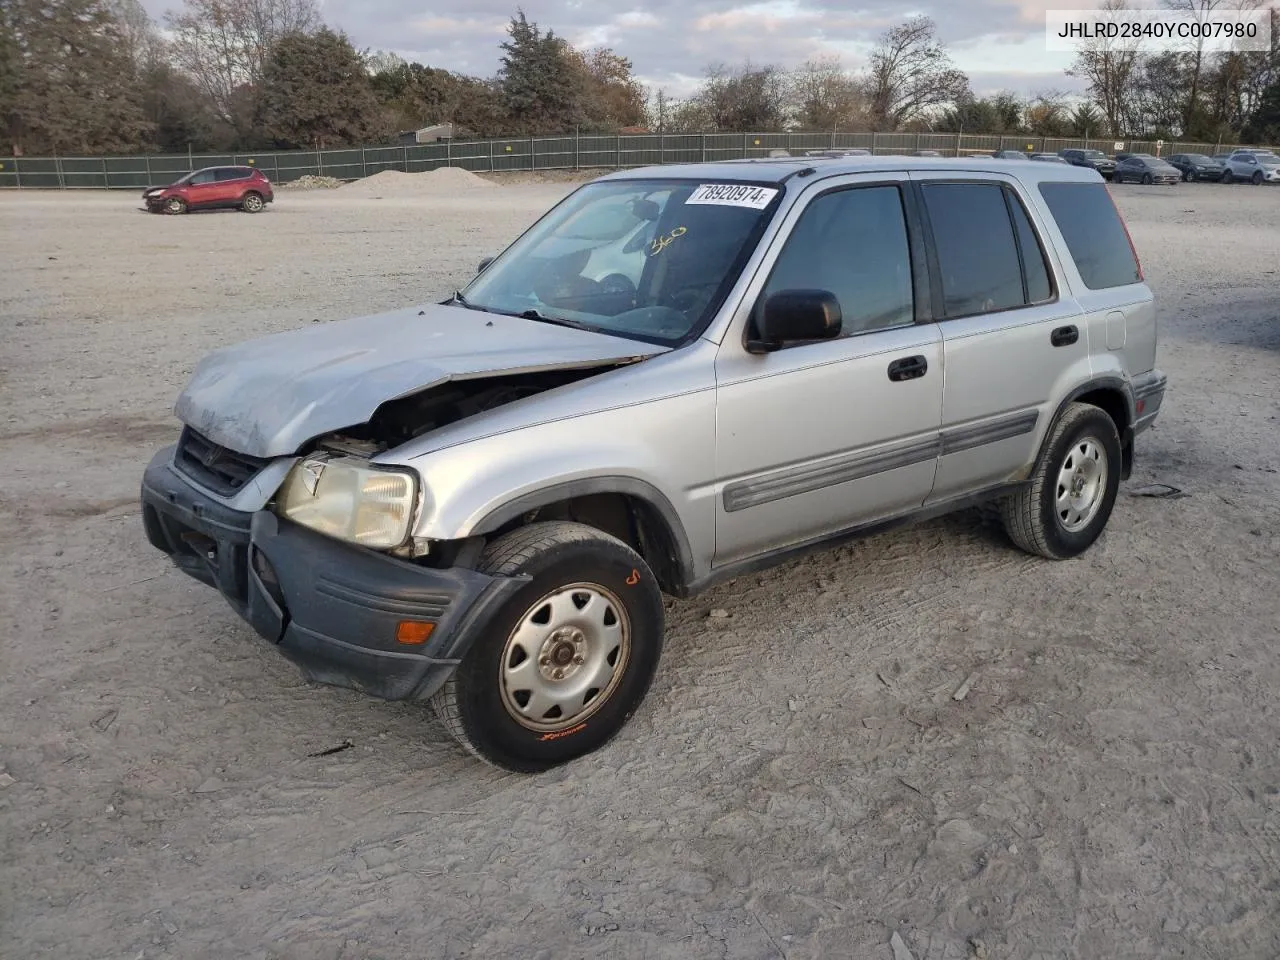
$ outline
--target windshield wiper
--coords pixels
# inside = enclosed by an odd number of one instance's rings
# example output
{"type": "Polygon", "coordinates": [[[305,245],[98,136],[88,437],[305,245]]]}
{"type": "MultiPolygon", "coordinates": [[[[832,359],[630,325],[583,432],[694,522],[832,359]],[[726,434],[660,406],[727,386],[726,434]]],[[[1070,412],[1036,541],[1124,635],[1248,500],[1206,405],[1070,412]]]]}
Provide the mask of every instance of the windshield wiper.
{"type": "Polygon", "coordinates": [[[564,326],[571,328],[596,332],[597,328],[587,324],[565,318],[548,316],[535,309],[527,309],[516,315],[524,319],[564,326]]]}

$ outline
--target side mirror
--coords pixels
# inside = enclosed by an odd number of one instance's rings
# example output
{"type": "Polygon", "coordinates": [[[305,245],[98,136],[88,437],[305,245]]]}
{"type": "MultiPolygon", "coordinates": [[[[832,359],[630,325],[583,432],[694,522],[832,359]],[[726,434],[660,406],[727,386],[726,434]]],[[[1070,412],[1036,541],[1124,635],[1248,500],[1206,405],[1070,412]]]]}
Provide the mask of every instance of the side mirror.
{"type": "Polygon", "coordinates": [[[477,273],[483,272],[494,260],[494,257],[487,257],[481,260],[477,268],[477,273]]]}
{"type": "Polygon", "coordinates": [[[834,294],[824,290],[782,290],[768,297],[756,317],[757,338],[748,341],[747,348],[750,353],[772,352],[789,342],[824,340],[837,337],[841,333],[842,319],[840,305],[834,294]]]}

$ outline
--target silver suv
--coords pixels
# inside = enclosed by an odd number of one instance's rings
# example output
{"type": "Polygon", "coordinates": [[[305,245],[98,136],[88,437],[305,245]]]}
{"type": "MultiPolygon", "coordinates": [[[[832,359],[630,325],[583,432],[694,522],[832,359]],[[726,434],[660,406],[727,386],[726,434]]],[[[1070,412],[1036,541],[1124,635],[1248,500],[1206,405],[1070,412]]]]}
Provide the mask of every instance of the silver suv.
{"type": "Polygon", "coordinates": [[[711,584],[843,538],[985,502],[996,503],[1013,544],[1051,560],[1077,557],[1101,535],[1134,459],[1134,438],[1157,418],[1167,379],[1157,370],[1154,302],[1127,232],[1097,171],[1025,161],[854,157],[773,159],[642,169],[610,174],[572,192],[447,301],[281,334],[219,350],[200,362],[175,407],[184,429],[146,468],[141,494],[147,538],[186,572],[216,588],[261,636],[315,679],[391,699],[429,699],[460,743],[485,760],[518,771],[542,770],[599,748],[621,728],[647,693],[663,646],[663,593],[687,598],[711,584]]]}
{"type": "Polygon", "coordinates": [[[1256,185],[1266,182],[1280,182],[1280,156],[1268,150],[1236,150],[1224,162],[1225,170],[1222,177],[1223,181],[1229,183],[1235,180],[1247,180],[1256,185]]]}

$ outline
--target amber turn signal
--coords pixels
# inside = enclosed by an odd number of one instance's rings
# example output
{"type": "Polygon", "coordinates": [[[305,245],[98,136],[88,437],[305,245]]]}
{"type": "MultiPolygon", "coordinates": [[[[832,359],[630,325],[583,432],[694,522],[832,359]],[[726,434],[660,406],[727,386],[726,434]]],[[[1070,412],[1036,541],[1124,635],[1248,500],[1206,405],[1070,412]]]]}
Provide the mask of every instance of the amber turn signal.
{"type": "Polygon", "coordinates": [[[401,621],[398,625],[396,635],[397,641],[402,644],[417,645],[425,643],[434,630],[435,624],[427,622],[401,621]]]}

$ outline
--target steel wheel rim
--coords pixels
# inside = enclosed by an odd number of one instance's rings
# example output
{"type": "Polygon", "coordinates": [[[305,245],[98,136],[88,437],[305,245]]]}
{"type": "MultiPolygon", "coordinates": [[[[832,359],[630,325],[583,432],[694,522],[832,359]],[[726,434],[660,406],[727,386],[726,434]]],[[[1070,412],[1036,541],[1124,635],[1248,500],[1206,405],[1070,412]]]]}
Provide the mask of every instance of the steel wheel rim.
{"type": "Polygon", "coordinates": [[[1068,451],[1059,470],[1055,492],[1055,512],[1059,523],[1066,532],[1075,533],[1087,527],[1097,515],[1105,498],[1108,478],[1108,466],[1107,454],[1101,443],[1093,437],[1087,437],[1075,442],[1068,451]]]}
{"type": "Polygon", "coordinates": [[[536,732],[555,733],[582,723],[609,700],[625,673],[630,657],[631,627],[628,613],[616,595],[599,584],[582,582],[560,587],[546,594],[523,612],[505,643],[497,672],[504,708],[519,725],[536,732]]]}

